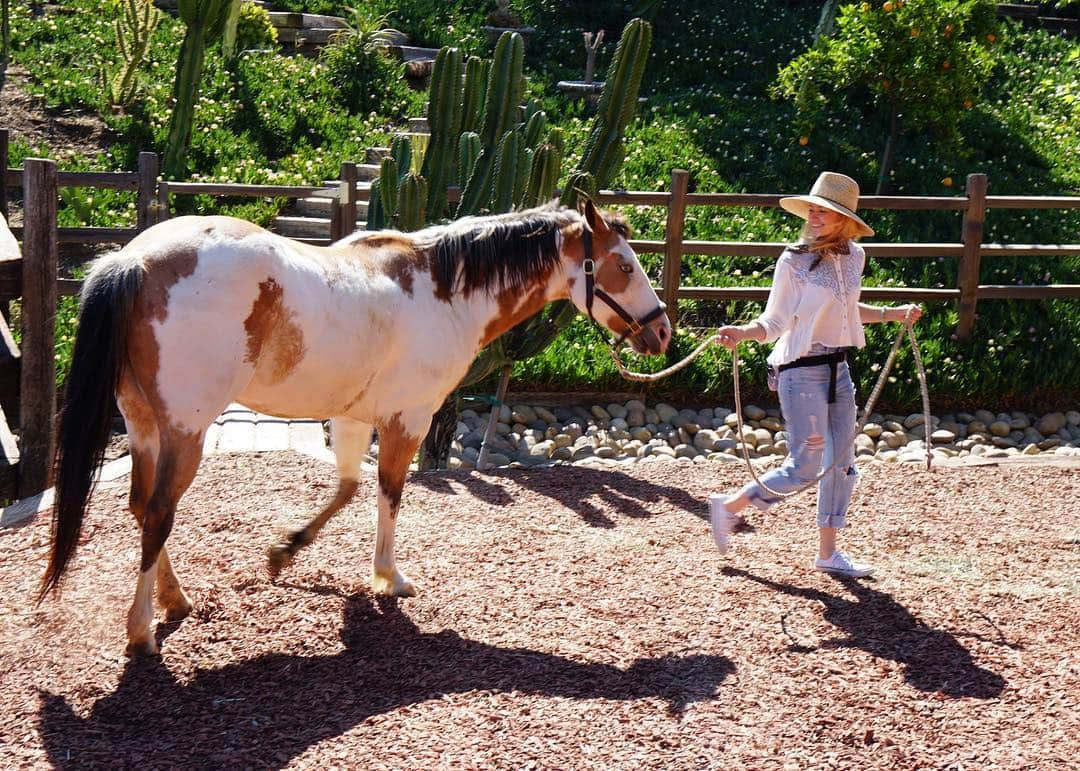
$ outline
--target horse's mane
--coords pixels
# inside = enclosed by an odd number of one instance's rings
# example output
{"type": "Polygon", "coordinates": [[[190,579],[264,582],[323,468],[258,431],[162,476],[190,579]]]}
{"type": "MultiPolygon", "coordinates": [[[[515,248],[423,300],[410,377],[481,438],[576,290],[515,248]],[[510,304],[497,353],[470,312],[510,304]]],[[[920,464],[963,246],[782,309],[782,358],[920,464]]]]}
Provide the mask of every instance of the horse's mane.
{"type": "MultiPolygon", "coordinates": [[[[420,246],[431,250],[431,270],[440,296],[449,296],[455,291],[470,292],[476,290],[492,293],[525,288],[538,277],[548,275],[559,261],[558,234],[567,227],[575,226],[579,229],[584,226],[584,218],[578,211],[552,203],[541,207],[505,214],[464,218],[448,225],[430,228],[415,235],[420,246]]],[[[605,219],[612,228],[626,235],[626,226],[622,219],[605,214],[605,219]]]]}

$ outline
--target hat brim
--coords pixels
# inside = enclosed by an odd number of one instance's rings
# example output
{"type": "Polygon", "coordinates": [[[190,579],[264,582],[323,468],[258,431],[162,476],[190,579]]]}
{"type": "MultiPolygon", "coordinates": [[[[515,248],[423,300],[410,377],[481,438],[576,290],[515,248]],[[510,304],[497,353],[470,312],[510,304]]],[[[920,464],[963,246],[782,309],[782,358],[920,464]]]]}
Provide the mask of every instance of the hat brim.
{"type": "Polygon", "coordinates": [[[781,208],[804,219],[808,218],[809,210],[812,205],[827,209],[842,215],[854,221],[860,227],[860,235],[867,236],[874,236],[874,230],[867,225],[854,211],[823,197],[811,195],[787,197],[780,199],[779,204],[781,208]]]}

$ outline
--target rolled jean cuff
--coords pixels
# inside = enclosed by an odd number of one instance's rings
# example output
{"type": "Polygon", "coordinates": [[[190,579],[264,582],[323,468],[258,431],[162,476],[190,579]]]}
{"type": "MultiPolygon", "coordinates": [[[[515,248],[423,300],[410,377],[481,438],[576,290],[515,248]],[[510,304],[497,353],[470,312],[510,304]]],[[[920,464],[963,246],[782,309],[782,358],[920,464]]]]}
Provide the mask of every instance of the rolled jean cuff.
{"type": "Polygon", "coordinates": [[[817,513],[817,526],[820,528],[830,528],[841,529],[847,527],[846,514],[833,514],[817,513]]]}

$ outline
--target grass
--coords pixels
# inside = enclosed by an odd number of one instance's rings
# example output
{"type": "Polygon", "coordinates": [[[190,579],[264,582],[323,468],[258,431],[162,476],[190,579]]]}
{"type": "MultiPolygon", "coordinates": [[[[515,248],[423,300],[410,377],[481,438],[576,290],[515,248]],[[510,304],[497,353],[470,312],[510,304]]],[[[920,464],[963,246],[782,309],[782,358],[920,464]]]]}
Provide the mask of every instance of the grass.
{"type": "MultiPolygon", "coordinates": [[[[872,188],[885,131],[882,118],[862,93],[837,100],[801,145],[794,106],[767,95],[778,69],[808,46],[818,7],[736,0],[723,4],[693,2],[665,5],[655,20],[654,43],[642,91],[646,100],[628,133],[626,159],[614,187],[663,191],[673,168],[687,168],[698,191],[798,192],[806,190],[822,168],[844,172],[872,188]]],[[[392,91],[359,114],[349,113],[319,60],[250,53],[230,72],[212,48],[192,145],[193,179],[252,182],[315,183],[336,176],[340,160],[360,158],[366,146],[385,143],[407,116],[420,114],[424,95],[392,91]]],[[[892,184],[900,194],[961,195],[967,173],[987,173],[991,194],[1078,195],[1080,186],[1080,43],[1004,21],[1001,53],[990,86],[961,122],[961,146],[947,146],[928,133],[902,137],[892,184]]],[[[936,409],[1074,407],[1080,399],[1080,303],[982,300],[971,340],[955,340],[956,304],[930,304],[919,329],[936,409]]],[[[15,8],[13,57],[31,73],[35,91],[55,107],[100,113],[119,138],[113,148],[64,162],[64,168],[132,169],[139,149],[163,150],[172,73],[182,27],[170,16],[160,25],[146,76],[145,107],[115,116],[101,104],[93,58],[85,55],[89,39],[97,56],[112,56],[110,16],[88,0],[74,0],[60,10],[33,17],[25,8],[15,8]]],[[[558,79],[580,78],[584,62],[581,29],[611,29],[597,65],[602,74],[631,4],[599,1],[587,8],[545,0],[516,4],[525,21],[539,28],[527,51],[529,93],[566,132],[572,166],[589,119],[581,102],[566,99],[553,86],[558,79]]],[[[628,390],[587,324],[578,319],[548,350],[514,368],[513,389],[628,390]]],[[[488,5],[481,2],[371,2],[370,14],[391,13],[390,21],[422,45],[457,43],[473,54],[488,52],[478,29],[488,5]]],[[[687,212],[686,239],[792,241],[800,223],[776,210],[693,207],[687,212]]],[[[985,240],[1009,243],[1077,243],[1080,210],[990,210],[985,240]]],[[[730,399],[729,357],[714,349],[685,371],[648,390],[657,399],[730,399]]],[[[1080,258],[984,258],[979,282],[994,284],[1076,283],[1080,258]]],[[[867,212],[880,241],[959,241],[959,213],[867,212]]],[[[769,259],[686,256],[683,282],[703,286],[767,285],[772,271],[769,259]]],[[[881,259],[868,266],[867,285],[955,286],[956,260],[881,259]]],[[[700,335],[722,322],[747,320],[760,310],[760,303],[680,302],[682,325],[672,358],[691,349],[700,335]]],[[[67,194],[61,216],[63,223],[129,224],[133,218],[130,194],[78,191],[67,194]]],[[[281,205],[276,201],[239,202],[199,197],[182,204],[190,212],[224,211],[267,223],[281,205]]],[[[858,384],[865,395],[876,376],[869,364],[883,361],[895,330],[870,326],[858,384]]],[[[919,394],[908,355],[882,399],[896,410],[916,406],[919,394]]],[[[660,206],[624,208],[639,237],[663,238],[664,210],[660,206]]],[[[751,345],[743,352],[745,388],[751,398],[764,397],[763,351],[751,345]]],[[[291,10],[341,12],[344,2],[289,0],[291,10]]],[[[658,281],[659,256],[645,255],[641,261],[658,281]]],[[[13,165],[32,149],[15,143],[13,165]]],[[[641,368],[659,368],[664,362],[641,362],[641,368]]]]}

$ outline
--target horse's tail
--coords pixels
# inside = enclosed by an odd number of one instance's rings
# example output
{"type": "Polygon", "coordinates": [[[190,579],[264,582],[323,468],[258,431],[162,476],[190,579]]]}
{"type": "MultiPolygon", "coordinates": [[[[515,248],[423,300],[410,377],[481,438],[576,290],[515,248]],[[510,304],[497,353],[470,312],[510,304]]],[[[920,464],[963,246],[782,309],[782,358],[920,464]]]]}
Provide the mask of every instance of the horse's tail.
{"type": "Polygon", "coordinates": [[[38,603],[57,586],[76,547],[96,470],[102,461],[110,433],[114,396],[127,355],[128,322],[144,275],[143,259],[121,253],[101,258],[94,266],[84,285],[81,300],[78,326],[71,365],[67,380],[65,405],[60,417],[55,460],[55,501],[53,513],[53,540],[49,563],[41,581],[38,603]]]}

